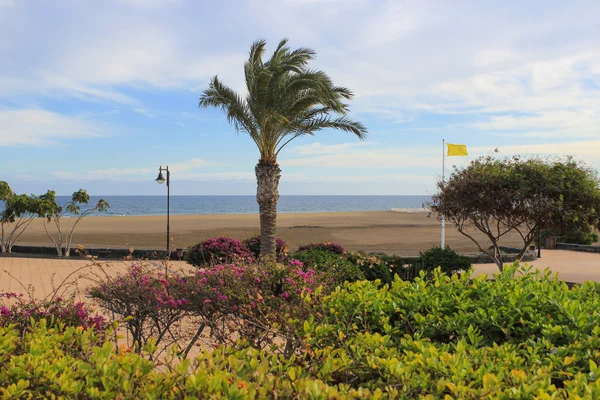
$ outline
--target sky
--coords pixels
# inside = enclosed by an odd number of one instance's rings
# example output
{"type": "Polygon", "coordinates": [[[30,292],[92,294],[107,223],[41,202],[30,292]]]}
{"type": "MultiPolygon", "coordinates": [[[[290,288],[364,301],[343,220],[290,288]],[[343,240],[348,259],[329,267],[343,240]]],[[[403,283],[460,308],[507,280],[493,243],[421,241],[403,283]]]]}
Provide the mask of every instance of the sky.
{"type": "Polygon", "coordinates": [[[242,1],[142,0],[0,0],[0,180],[6,180],[15,191],[38,194],[50,189],[65,195],[83,187],[95,195],[164,195],[165,187],[154,182],[160,166],[170,165],[172,194],[255,194],[254,166],[260,154],[247,135],[235,133],[220,110],[198,109],[198,98],[214,74],[237,91],[244,91],[243,64],[253,40],[266,38],[270,52],[282,38],[288,38],[290,47],[312,47],[318,54],[311,66],[327,72],[336,85],[347,86],[356,94],[350,103],[351,116],[365,124],[370,134],[364,142],[345,132],[327,131],[296,139],[280,154],[281,194],[371,194],[388,195],[433,194],[442,170],[442,141],[467,145],[470,156],[446,158],[447,173],[481,155],[572,156],[600,169],[600,1],[358,0],[252,0],[242,1]]]}

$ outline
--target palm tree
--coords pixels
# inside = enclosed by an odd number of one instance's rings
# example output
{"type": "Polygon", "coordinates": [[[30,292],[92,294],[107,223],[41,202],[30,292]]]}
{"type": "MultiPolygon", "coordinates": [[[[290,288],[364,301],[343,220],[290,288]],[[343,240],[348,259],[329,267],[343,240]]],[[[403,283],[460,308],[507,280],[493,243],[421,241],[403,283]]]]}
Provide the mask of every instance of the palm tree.
{"type": "Polygon", "coordinates": [[[269,60],[263,62],[266,40],[258,40],[251,46],[249,57],[244,66],[245,78],[248,93],[244,96],[237,93],[222,83],[217,76],[212,78],[207,89],[201,94],[199,108],[218,107],[226,113],[228,121],[233,124],[237,131],[248,133],[259,149],[260,158],[255,168],[257,180],[257,201],[259,205],[261,236],[261,258],[275,257],[276,247],[275,237],[276,233],[277,204],[279,197],[278,189],[281,172],[276,158],[283,148],[295,138],[305,135],[314,135],[315,132],[328,128],[338,129],[352,133],[363,140],[368,132],[364,125],[347,117],[349,110],[344,101],[352,98],[353,94],[348,88],[336,86],[323,71],[309,69],[307,63],[315,57],[315,51],[308,48],[302,48],[292,51],[286,45],[288,40],[284,39],[279,44],[269,60]]]}

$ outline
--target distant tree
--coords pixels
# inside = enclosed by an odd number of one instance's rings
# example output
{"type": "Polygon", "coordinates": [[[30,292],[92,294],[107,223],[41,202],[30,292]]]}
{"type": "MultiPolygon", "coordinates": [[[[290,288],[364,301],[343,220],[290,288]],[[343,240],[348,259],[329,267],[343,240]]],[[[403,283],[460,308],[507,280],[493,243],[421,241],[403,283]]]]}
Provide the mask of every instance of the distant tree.
{"type": "Polygon", "coordinates": [[[33,220],[37,217],[43,216],[50,205],[46,202],[34,195],[16,194],[5,181],[0,181],[0,199],[4,204],[4,208],[0,214],[0,251],[4,253],[11,253],[13,247],[16,242],[29,226],[33,220]]]}
{"type": "Polygon", "coordinates": [[[600,200],[599,180],[596,171],[570,158],[563,160],[522,159],[518,157],[507,159],[495,159],[491,157],[481,157],[463,169],[456,168],[446,183],[438,182],[438,193],[432,197],[430,205],[432,212],[454,224],[460,232],[476,244],[481,252],[487,253],[502,271],[503,267],[500,246],[502,240],[508,233],[517,233],[524,244],[517,258],[521,259],[534,238],[538,229],[549,229],[556,233],[576,231],[597,225],[599,220],[600,200]],[[474,236],[474,232],[482,232],[491,245],[490,248],[474,236]]]}
{"type": "Polygon", "coordinates": [[[103,199],[100,199],[94,207],[82,210],[81,206],[89,203],[90,197],[86,190],[82,189],[73,193],[70,201],[62,205],[56,203],[55,191],[50,191],[45,195],[39,197],[53,205],[47,211],[45,215],[44,228],[49,238],[51,239],[55,246],[59,257],[69,257],[71,248],[74,230],[80,221],[85,217],[97,211],[104,212],[109,208],[109,204],[103,199]],[[48,225],[53,222],[57,232],[53,236],[48,229],[48,225]],[[66,225],[63,224],[64,219],[67,219],[66,225]]]}
{"type": "Polygon", "coordinates": [[[329,77],[322,71],[310,69],[307,64],[315,57],[315,52],[308,48],[300,48],[292,51],[286,46],[287,40],[281,40],[270,59],[263,61],[266,43],[263,39],[252,44],[248,60],[244,66],[245,79],[247,94],[242,96],[226,86],[215,76],[200,98],[199,107],[218,107],[226,113],[228,121],[234,125],[237,131],[247,133],[256,144],[261,155],[255,168],[257,180],[257,201],[259,206],[261,235],[260,245],[261,257],[276,258],[276,228],[277,204],[279,197],[278,189],[281,172],[277,162],[277,156],[286,145],[297,137],[314,134],[318,131],[329,128],[341,130],[351,133],[362,139],[366,137],[367,129],[359,122],[353,120],[348,117],[349,109],[345,101],[353,97],[352,91],[344,87],[335,86],[329,77]]]}

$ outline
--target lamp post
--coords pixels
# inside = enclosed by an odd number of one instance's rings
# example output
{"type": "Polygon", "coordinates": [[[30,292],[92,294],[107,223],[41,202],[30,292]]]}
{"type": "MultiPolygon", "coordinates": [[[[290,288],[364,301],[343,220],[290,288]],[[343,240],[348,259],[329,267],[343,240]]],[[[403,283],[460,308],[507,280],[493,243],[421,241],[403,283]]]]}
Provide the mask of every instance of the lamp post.
{"type": "Polygon", "coordinates": [[[167,189],[167,253],[170,248],[170,174],[168,166],[163,169],[161,165],[159,168],[159,174],[156,180],[157,183],[162,184],[166,181],[167,189]],[[166,180],[163,175],[162,171],[166,171],[166,180]]]}

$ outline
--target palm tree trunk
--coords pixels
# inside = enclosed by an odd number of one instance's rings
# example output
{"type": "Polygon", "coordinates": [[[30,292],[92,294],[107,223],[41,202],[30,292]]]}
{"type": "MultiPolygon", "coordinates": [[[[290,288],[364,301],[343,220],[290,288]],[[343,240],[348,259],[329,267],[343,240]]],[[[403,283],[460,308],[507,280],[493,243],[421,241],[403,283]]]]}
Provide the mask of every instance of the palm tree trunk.
{"type": "Polygon", "coordinates": [[[261,235],[260,246],[261,259],[265,259],[270,258],[274,260],[276,257],[276,229],[277,203],[279,198],[278,187],[281,174],[281,170],[277,164],[264,164],[259,161],[255,168],[255,172],[257,179],[257,194],[256,198],[259,206],[261,235]]]}

